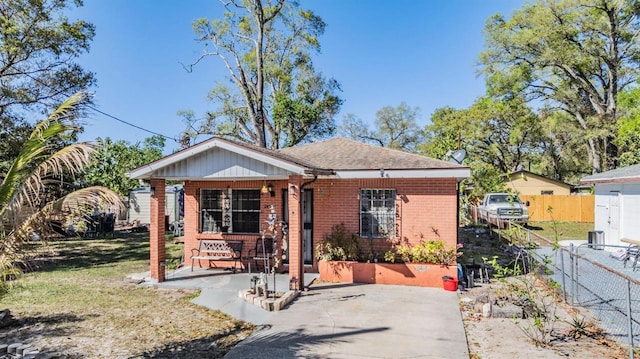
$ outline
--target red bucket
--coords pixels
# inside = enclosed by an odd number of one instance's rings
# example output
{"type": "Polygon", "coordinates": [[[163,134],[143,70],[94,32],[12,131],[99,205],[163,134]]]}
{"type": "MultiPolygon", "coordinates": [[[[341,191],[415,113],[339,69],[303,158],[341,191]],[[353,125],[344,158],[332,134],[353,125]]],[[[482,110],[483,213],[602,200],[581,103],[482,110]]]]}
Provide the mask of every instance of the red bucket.
{"type": "Polygon", "coordinates": [[[457,291],[458,285],[458,281],[459,280],[451,278],[453,279],[444,279],[443,282],[443,286],[444,290],[451,291],[457,291]]]}

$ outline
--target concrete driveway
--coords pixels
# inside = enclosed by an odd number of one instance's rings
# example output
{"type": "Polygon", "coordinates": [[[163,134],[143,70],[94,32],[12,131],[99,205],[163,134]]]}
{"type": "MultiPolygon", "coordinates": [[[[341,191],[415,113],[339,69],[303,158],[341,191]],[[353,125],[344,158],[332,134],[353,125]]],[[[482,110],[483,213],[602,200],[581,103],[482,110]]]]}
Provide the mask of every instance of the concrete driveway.
{"type": "Polygon", "coordinates": [[[231,350],[224,359],[269,358],[469,358],[467,342],[456,293],[437,288],[427,288],[385,285],[312,285],[310,290],[301,294],[287,309],[276,313],[258,330],[231,350]]]}
{"type": "MultiPolygon", "coordinates": [[[[167,281],[161,283],[145,282],[150,285],[168,288],[201,288],[201,295],[192,301],[197,304],[224,312],[238,319],[256,324],[260,328],[226,354],[225,359],[280,358],[443,358],[457,359],[469,358],[466,336],[456,293],[437,288],[384,285],[334,284],[311,284],[318,274],[305,274],[305,284],[310,290],[301,293],[286,309],[276,312],[268,312],[246,302],[238,297],[238,291],[249,289],[250,279],[255,274],[243,273],[233,274],[223,271],[183,268],[169,275],[167,281]]],[[[288,286],[288,274],[276,275],[277,290],[286,290],[288,286]]],[[[148,279],[148,272],[137,276],[148,279]]]]}

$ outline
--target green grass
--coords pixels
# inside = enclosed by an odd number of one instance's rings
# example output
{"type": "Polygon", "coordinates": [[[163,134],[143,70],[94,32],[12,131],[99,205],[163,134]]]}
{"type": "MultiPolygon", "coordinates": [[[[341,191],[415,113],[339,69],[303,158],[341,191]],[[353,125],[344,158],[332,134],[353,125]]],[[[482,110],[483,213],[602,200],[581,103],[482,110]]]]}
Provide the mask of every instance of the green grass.
{"type": "MultiPolygon", "coordinates": [[[[219,357],[254,328],[216,311],[197,306],[188,301],[198,292],[194,290],[167,290],[132,284],[125,279],[128,274],[149,271],[149,245],[148,234],[132,234],[125,238],[59,241],[50,243],[51,254],[33,262],[34,271],[26,274],[12,284],[11,290],[0,298],[0,309],[8,308],[19,321],[18,326],[0,329],[0,338],[31,343],[40,348],[66,353],[72,357],[84,352],[87,357],[142,357],[170,355],[177,358],[202,357],[202,348],[207,348],[206,357],[219,357]]],[[[166,245],[168,260],[179,261],[182,246],[168,241],[166,245]]]]}
{"type": "Polygon", "coordinates": [[[563,222],[534,222],[529,224],[529,226],[532,232],[553,241],[557,238],[558,241],[572,239],[587,240],[588,236],[588,232],[594,230],[594,223],[563,222]]]}

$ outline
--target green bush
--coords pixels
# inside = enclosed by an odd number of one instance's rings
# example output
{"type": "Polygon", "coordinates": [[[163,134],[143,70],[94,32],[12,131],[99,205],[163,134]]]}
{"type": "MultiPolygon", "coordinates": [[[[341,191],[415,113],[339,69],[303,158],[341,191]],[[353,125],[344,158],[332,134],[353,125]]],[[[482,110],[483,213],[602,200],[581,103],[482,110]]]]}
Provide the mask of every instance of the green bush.
{"type": "Polygon", "coordinates": [[[344,223],[341,223],[333,226],[331,232],[323,236],[323,240],[316,245],[316,258],[323,260],[341,260],[356,261],[360,252],[360,245],[358,236],[348,231],[344,223]]]}
{"type": "Polygon", "coordinates": [[[462,253],[457,250],[463,246],[459,243],[456,247],[447,249],[445,246],[445,242],[441,240],[433,240],[431,241],[421,241],[420,243],[409,246],[410,245],[401,245],[385,253],[385,261],[394,262],[399,259],[403,262],[438,264],[447,266],[453,263],[462,253]]]}

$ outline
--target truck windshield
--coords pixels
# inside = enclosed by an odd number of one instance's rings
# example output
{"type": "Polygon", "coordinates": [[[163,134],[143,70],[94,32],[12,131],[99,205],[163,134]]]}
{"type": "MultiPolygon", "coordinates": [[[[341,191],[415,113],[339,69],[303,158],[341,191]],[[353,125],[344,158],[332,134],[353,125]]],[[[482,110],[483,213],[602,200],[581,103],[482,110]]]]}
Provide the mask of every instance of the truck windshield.
{"type": "Polygon", "coordinates": [[[489,201],[491,203],[521,203],[520,199],[517,196],[513,195],[504,194],[504,195],[492,195],[489,201]]]}

